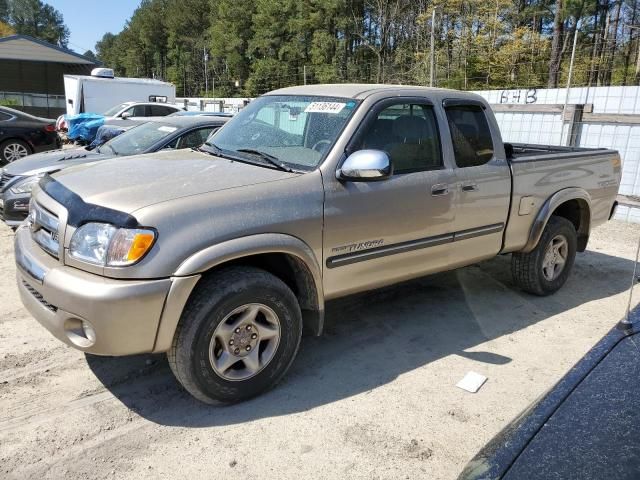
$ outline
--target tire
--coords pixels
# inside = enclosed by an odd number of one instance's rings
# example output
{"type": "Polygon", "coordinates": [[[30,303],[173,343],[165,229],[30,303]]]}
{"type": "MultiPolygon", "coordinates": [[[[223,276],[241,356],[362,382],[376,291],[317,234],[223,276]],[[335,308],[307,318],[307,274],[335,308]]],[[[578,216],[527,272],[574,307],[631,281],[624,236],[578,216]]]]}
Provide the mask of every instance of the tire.
{"type": "Polygon", "coordinates": [[[229,267],[201,280],[184,309],[170,349],[167,354],[170,366],[177,379],[190,394],[205,403],[233,403],[249,399],[275,386],[289,369],[298,351],[302,334],[302,317],[298,302],[294,294],[284,282],[266,271],[251,267],[229,267]],[[257,312],[251,321],[253,312],[257,312]]]}
{"type": "Polygon", "coordinates": [[[32,153],[30,146],[24,141],[17,139],[10,139],[0,144],[0,162],[3,164],[8,164],[16,160],[32,153]]]}
{"type": "Polygon", "coordinates": [[[512,258],[512,275],[515,282],[522,290],[536,295],[543,296],[553,294],[563,286],[570,274],[574,263],[577,246],[577,235],[574,225],[568,220],[562,217],[551,216],[535,249],[528,253],[513,253],[512,258]],[[546,257],[549,250],[554,248],[559,249],[556,253],[555,259],[562,259],[561,238],[566,242],[566,246],[563,265],[561,269],[552,267],[554,254],[550,253],[550,257],[546,257]]]}

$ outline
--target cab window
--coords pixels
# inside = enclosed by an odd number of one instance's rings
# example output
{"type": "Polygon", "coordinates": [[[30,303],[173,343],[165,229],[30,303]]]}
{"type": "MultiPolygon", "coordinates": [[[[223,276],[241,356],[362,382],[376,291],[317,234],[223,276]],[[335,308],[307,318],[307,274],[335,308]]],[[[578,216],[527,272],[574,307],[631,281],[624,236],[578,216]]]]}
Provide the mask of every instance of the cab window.
{"type": "Polygon", "coordinates": [[[493,158],[494,152],[490,129],[483,109],[476,105],[458,105],[445,108],[452,139],[456,165],[460,168],[479,166],[487,163],[493,158]]]}
{"type": "Polygon", "coordinates": [[[442,157],[435,115],[432,106],[410,103],[400,103],[389,106],[380,112],[364,137],[360,149],[373,149],[385,151],[390,157],[394,170],[394,174],[410,173],[438,168],[442,167],[442,157]]]}

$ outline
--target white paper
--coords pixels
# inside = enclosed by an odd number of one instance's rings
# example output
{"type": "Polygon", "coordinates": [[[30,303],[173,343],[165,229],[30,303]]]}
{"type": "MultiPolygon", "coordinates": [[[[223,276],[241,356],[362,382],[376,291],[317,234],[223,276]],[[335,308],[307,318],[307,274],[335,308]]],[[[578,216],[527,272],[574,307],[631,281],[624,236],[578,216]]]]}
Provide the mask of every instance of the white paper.
{"type": "Polygon", "coordinates": [[[336,114],[340,112],[344,108],[346,104],[339,102],[311,102],[305,109],[305,113],[327,113],[336,114]]]}
{"type": "Polygon", "coordinates": [[[469,371],[464,377],[464,378],[457,383],[456,386],[464,390],[472,393],[476,393],[487,380],[487,377],[472,371],[469,371]]]}
{"type": "Polygon", "coordinates": [[[161,131],[171,133],[177,130],[177,127],[164,126],[160,126],[159,128],[158,126],[158,131],[161,131]]]}

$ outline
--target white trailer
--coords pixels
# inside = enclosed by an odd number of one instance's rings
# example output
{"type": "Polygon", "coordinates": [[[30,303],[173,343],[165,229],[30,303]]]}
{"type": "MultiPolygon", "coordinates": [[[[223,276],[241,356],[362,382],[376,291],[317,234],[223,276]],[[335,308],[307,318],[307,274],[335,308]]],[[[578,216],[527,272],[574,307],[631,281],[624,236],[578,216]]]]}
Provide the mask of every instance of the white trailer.
{"type": "Polygon", "coordinates": [[[65,97],[67,114],[72,115],[80,113],[92,113],[101,114],[110,108],[118,104],[130,101],[143,102],[158,102],[174,104],[175,100],[175,88],[173,84],[153,79],[129,78],[121,77],[115,78],[111,69],[94,69],[91,76],[69,75],[64,75],[65,97]]]}

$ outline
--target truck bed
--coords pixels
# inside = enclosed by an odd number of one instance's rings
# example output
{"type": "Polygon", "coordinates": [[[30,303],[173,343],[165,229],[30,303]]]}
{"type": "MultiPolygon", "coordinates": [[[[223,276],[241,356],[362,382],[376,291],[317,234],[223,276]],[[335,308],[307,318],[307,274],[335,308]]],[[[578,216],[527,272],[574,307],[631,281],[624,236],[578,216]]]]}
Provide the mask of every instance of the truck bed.
{"type": "Polygon", "coordinates": [[[514,152],[510,155],[510,159],[514,161],[525,159],[526,161],[545,160],[556,158],[560,155],[565,158],[576,155],[584,156],[597,155],[605,153],[614,153],[614,151],[603,148],[591,148],[547,145],[516,143],[505,143],[505,150],[509,153],[509,144],[514,152]]]}

